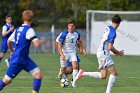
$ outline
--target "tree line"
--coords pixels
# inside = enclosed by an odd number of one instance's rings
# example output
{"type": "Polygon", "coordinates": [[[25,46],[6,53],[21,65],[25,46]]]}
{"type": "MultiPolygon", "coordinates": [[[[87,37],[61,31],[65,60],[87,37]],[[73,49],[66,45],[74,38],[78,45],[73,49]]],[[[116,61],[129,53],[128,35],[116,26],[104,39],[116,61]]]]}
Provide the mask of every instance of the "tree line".
{"type": "Polygon", "coordinates": [[[122,11],[136,11],[140,10],[140,1],[138,0],[1,0],[0,5],[0,26],[1,26],[5,23],[4,19],[6,15],[11,15],[13,19],[14,25],[17,26],[22,22],[21,18],[21,14],[23,10],[28,9],[34,10],[33,11],[35,15],[34,24],[34,26],[38,26],[39,22],[45,22],[51,24],[55,24],[59,25],[58,23],[60,22],[65,23],[68,18],[75,18],[78,23],[78,27],[83,28],[85,28],[86,24],[86,10],[103,10],[122,11]]]}

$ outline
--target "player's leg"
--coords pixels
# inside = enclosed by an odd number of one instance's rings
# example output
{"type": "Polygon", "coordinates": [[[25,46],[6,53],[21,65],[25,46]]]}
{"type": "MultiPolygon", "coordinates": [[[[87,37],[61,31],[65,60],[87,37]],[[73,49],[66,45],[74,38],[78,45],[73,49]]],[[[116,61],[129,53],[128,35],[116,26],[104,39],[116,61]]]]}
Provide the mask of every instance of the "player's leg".
{"type": "Polygon", "coordinates": [[[11,83],[12,79],[16,77],[21,70],[23,69],[22,65],[21,65],[17,63],[15,63],[16,60],[11,60],[14,61],[14,62],[11,62],[8,69],[7,70],[6,74],[2,80],[0,80],[0,91],[7,85],[11,83]]]}
{"type": "Polygon", "coordinates": [[[0,55],[0,63],[1,61],[5,55],[5,53],[1,52],[0,55]]]}
{"type": "Polygon", "coordinates": [[[78,73],[78,66],[77,57],[76,53],[70,53],[70,59],[68,59],[72,62],[73,74],[72,73],[73,78],[72,87],[76,87],[75,82],[76,76],[78,73]]]}
{"type": "Polygon", "coordinates": [[[40,89],[43,75],[40,70],[38,66],[34,63],[34,61],[29,58],[27,61],[28,63],[25,67],[24,65],[24,70],[30,73],[34,78],[33,84],[33,88],[32,93],[38,93],[40,89]]]}
{"type": "Polygon", "coordinates": [[[106,92],[107,93],[111,93],[111,89],[114,84],[116,79],[117,73],[116,69],[114,65],[113,65],[109,67],[108,70],[108,71],[110,74],[107,87],[106,92]]]}
{"type": "Polygon", "coordinates": [[[68,54],[64,53],[65,57],[65,61],[63,61],[60,57],[60,70],[58,76],[59,79],[64,78],[66,78],[67,77],[65,73],[66,72],[67,62],[69,59],[69,54],[67,53],[68,54]],[[63,78],[63,76],[64,76],[64,77],[63,78]]]}
{"type": "Polygon", "coordinates": [[[7,41],[3,40],[2,41],[1,48],[0,59],[0,63],[1,61],[5,55],[5,54],[7,51],[8,50],[7,41]]]}

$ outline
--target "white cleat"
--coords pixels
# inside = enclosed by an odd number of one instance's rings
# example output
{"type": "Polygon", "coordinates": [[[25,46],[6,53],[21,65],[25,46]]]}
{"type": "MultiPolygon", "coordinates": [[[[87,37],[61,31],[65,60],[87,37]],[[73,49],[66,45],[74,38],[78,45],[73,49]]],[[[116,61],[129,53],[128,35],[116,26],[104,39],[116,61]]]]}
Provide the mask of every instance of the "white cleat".
{"type": "Polygon", "coordinates": [[[76,86],[75,82],[71,81],[71,84],[73,88],[76,88],[76,86]]]}
{"type": "Polygon", "coordinates": [[[9,66],[9,64],[8,59],[5,59],[5,61],[8,68],[9,66]]]}

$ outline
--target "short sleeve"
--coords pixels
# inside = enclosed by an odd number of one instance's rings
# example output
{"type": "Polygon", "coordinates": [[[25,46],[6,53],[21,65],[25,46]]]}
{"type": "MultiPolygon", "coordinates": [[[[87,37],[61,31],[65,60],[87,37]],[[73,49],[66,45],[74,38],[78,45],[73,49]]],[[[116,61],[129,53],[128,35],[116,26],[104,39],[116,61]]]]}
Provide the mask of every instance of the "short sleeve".
{"type": "Polygon", "coordinates": [[[57,36],[56,41],[57,42],[59,42],[59,39],[62,33],[61,33],[57,36]]]}
{"type": "Polygon", "coordinates": [[[33,28],[31,28],[27,31],[26,35],[26,39],[29,40],[33,39],[32,38],[36,36],[36,34],[33,28]]]}
{"type": "Polygon", "coordinates": [[[2,35],[5,35],[3,34],[7,31],[7,27],[4,25],[2,29],[2,35]]]}
{"type": "Polygon", "coordinates": [[[15,34],[16,30],[14,30],[14,31],[8,39],[9,40],[13,42],[15,42],[15,34]]]}
{"type": "Polygon", "coordinates": [[[78,36],[77,40],[80,40],[80,34],[81,33],[77,32],[78,36]]]}
{"type": "Polygon", "coordinates": [[[68,33],[68,31],[66,31],[62,32],[62,34],[60,36],[58,41],[62,43],[63,43],[68,33]]]}
{"type": "Polygon", "coordinates": [[[114,43],[114,41],[116,37],[116,32],[115,31],[110,29],[110,31],[108,37],[108,42],[110,43],[114,43]]]}

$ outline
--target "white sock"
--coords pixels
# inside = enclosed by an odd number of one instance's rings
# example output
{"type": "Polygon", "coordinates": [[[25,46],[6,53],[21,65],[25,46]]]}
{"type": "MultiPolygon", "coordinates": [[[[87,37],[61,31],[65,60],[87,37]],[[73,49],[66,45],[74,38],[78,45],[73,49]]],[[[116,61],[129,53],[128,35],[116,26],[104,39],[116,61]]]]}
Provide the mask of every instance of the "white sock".
{"type": "Polygon", "coordinates": [[[73,69],[73,81],[75,82],[76,75],[78,74],[78,69],[74,70],[76,69],[73,69]]]}
{"type": "Polygon", "coordinates": [[[83,76],[88,76],[96,78],[101,78],[101,73],[99,72],[83,72],[83,76]]]}
{"type": "Polygon", "coordinates": [[[116,76],[112,75],[111,74],[108,81],[107,90],[106,88],[106,93],[111,93],[111,89],[115,82],[116,76]]]}

